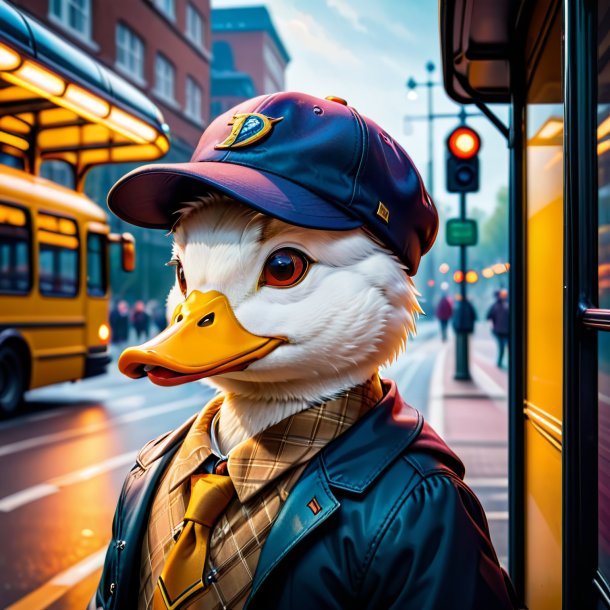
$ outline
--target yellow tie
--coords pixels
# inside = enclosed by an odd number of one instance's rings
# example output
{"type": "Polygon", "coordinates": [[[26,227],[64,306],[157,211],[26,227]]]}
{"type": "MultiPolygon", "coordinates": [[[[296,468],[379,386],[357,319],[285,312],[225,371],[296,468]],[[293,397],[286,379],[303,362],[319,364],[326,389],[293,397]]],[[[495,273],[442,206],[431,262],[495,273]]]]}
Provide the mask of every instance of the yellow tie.
{"type": "Polygon", "coordinates": [[[191,497],[184,518],[185,524],[178,540],[168,556],[159,578],[153,599],[153,610],[175,610],[182,608],[184,604],[193,600],[206,586],[203,580],[203,575],[211,530],[217,520],[229,503],[236,491],[229,476],[213,474],[191,475],[191,497]]]}

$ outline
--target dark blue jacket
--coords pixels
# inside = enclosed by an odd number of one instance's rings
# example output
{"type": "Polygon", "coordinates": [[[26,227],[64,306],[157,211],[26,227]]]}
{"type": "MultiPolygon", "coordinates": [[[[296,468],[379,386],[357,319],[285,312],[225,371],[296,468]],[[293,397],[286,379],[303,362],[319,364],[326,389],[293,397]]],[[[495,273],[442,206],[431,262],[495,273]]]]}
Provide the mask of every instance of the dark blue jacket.
{"type": "MultiPolygon", "coordinates": [[[[462,480],[464,472],[462,463],[426,423],[418,412],[403,402],[392,381],[387,394],[378,406],[314,458],[292,490],[265,542],[245,610],[399,609],[404,610],[513,610],[511,584],[499,565],[490,540],[486,519],[478,500],[462,480]],[[314,497],[321,510],[314,513],[311,501],[314,497]]],[[[178,430],[146,446],[127,479],[118,504],[113,527],[113,533],[98,591],[89,608],[134,610],[137,606],[141,549],[154,492],[162,474],[190,426],[189,421],[178,430]]]]}

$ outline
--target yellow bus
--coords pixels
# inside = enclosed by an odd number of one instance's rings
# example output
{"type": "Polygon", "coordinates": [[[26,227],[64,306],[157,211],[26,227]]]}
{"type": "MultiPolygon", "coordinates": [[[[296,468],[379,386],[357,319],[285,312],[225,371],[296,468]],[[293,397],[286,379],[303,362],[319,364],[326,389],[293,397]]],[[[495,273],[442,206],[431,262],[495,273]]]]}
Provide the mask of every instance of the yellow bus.
{"type": "Polygon", "coordinates": [[[132,271],[135,259],[134,240],[129,234],[111,235],[106,213],[83,193],[86,172],[98,164],[158,159],[169,150],[168,130],[158,109],[143,94],[109,70],[47,30],[42,24],[0,1],[0,416],[17,411],[26,390],[62,381],[75,380],[103,373],[109,361],[109,244],[116,242],[122,247],[123,269],[132,271]],[[72,174],[75,189],[66,188],[39,176],[46,163],[60,164],[72,174]]]}
{"type": "Polygon", "coordinates": [[[610,0],[440,0],[440,19],[445,89],[456,102],[476,104],[505,135],[510,150],[511,368],[509,376],[510,458],[509,492],[510,512],[510,573],[525,607],[531,610],[610,609],[610,0]],[[490,104],[509,104],[510,129],[499,121],[490,104]]]}

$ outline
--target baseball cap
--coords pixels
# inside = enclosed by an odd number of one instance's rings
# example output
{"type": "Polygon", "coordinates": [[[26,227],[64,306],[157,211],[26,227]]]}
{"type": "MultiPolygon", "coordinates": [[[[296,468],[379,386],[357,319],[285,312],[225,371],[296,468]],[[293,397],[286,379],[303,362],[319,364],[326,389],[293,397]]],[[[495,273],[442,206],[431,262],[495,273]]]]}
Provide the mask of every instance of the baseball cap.
{"type": "Polygon", "coordinates": [[[190,162],[146,165],[126,174],[110,189],[107,206],[119,217],[136,226],[169,230],[176,223],[176,213],[184,202],[211,190],[219,191],[261,212],[291,224],[314,229],[345,230],[364,227],[396,255],[407,267],[410,276],[416,273],[421,257],[433,244],[438,228],[438,214],[415,166],[403,148],[372,120],[361,115],[343,100],[332,96],[323,99],[296,92],[283,92],[258,97],[242,102],[215,119],[203,133],[190,162]]]}

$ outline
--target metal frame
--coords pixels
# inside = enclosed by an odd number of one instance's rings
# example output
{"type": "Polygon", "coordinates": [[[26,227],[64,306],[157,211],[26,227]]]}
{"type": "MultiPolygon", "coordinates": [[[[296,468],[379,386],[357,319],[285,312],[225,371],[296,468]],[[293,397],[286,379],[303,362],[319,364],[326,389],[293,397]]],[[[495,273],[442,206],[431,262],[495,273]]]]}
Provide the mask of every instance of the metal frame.
{"type": "Polygon", "coordinates": [[[564,5],[564,96],[565,102],[564,177],[564,287],[563,448],[562,456],[563,482],[563,609],[595,607],[593,581],[597,567],[597,333],[583,324],[583,313],[597,302],[597,135],[597,26],[595,0],[565,0],[564,5]]]}

